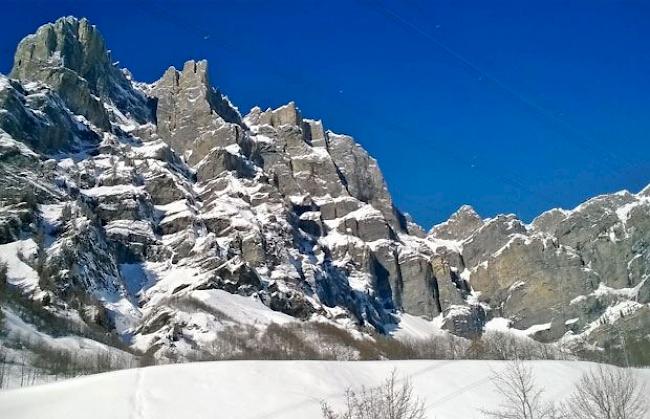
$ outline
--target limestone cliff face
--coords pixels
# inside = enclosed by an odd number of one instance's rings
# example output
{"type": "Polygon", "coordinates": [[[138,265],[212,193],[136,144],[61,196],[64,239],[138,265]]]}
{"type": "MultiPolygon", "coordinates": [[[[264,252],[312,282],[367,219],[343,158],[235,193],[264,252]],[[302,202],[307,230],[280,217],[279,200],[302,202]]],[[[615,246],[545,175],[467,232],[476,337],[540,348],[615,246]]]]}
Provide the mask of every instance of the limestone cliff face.
{"type": "Polygon", "coordinates": [[[42,26],[36,33],[23,39],[18,46],[10,76],[27,82],[32,81],[44,83],[56,91],[68,106],[72,112],[85,117],[98,127],[105,130],[110,129],[111,109],[106,109],[105,104],[113,106],[120,112],[142,123],[151,121],[152,117],[149,101],[143,94],[132,89],[131,82],[121,70],[113,65],[102,36],[87,20],[69,17],[59,19],[55,23],[42,26]]]}
{"type": "Polygon", "coordinates": [[[459,223],[461,210],[445,223],[432,229],[430,239],[448,238],[450,229],[472,224],[474,230],[468,237],[466,230],[455,238],[466,236],[459,244],[458,256],[453,262],[448,253],[446,257],[469,284],[490,317],[504,317],[510,319],[513,327],[529,331],[532,336],[545,341],[561,340],[570,343],[587,338],[593,333],[602,342],[612,343],[616,338],[606,331],[614,323],[627,332],[634,334],[643,333],[643,329],[634,329],[630,324],[644,324],[647,315],[648,281],[650,202],[645,191],[635,194],[624,191],[618,193],[596,197],[572,210],[553,209],[540,215],[529,225],[525,225],[514,216],[499,216],[489,220],[459,223]],[[625,322],[625,317],[634,313],[637,322],[625,322]]]}
{"type": "Polygon", "coordinates": [[[86,128],[78,123],[78,118],[68,110],[64,101],[47,86],[35,86],[28,90],[23,87],[19,82],[10,80],[0,75],[0,110],[0,128],[10,135],[24,142],[37,151],[52,152],[59,150],[73,150],[80,147],[82,143],[99,143],[100,137],[94,132],[86,128]]]}
{"type": "Polygon", "coordinates": [[[483,220],[470,205],[464,205],[445,222],[435,226],[430,230],[429,234],[434,237],[447,240],[463,240],[469,237],[476,230],[483,225],[483,220]]]}
{"type": "Polygon", "coordinates": [[[215,146],[223,147],[241,142],[242,132],[240,114],[209,82],[207,61],[187,61],[181,72],[171,67],[164,73],[163,77],[154,84],[149,93],[158,99],[156,109],[157,133],[179,154],[185,156],[191,164],[196,164],[215,146]]]}
{"type": "Polygon", "coordinates": [[[275,109],[254,108],[245,116],[209,81],[207,61],[188,61],[180,71],[171,67],[152,85],[138,84],[113,64],[99,31],[83,19],[64,18],[42,27],[20,43],[10,78],[0,77],[0,201],[0,244],[31,249],[21,272],[32,280],[11,276],[11,285],[49,310],[115,334],[136,348],[178,358],[196,350],[211,351],[214,332],[247,319],[227,319],[226,301],[238,300],[303,321],[325,320],[365,331],[387,332],[397,326],[403,313],[434,319],[450,332],[467,337],[482,333],[486,321],[504,316],[513,326],[540,340],[608,342],[612,335],[599,325],[604,316],[634,332],[648,323],[650,248],[650,191],[599,196],[571,211],[551,210],[527,225],[511,214],[483,220],[470,206],[462,206],[448,221],[433,228],[427,236],[396,209],[378,164],[352,137],[328,131],[323,121],[304,118],[295,102],[275,109]]]}
{"type": "MultiPolygon", "coordinates": [[[[404,311],[432,319],[453,304],[462,303],[467,291],[459,289],[449,264],[435,255],[426,239],[408,235],[409,224],[394,206],[378,164],[352,137],[329,132],[321,121],[304,118],[295,103],[263,111],[256,107],[245,117],[210,83],[206,61],[188,61],[180,71],[170,67],[158,81],[150,85],[132,82],[127,72],[114,67],[100,33],[84,19],[64,18],[39,30],[19,44],[11,79],[2,78],[0,125],[5,140],[1,158],[6,172],[22,171],[30,176],[14,178],[5,173],[2,178],[8,187],[3,197],[2,242],[23,246],[25,239],[34,247],[34,261],[29,262],[40,279],[21,291],[66,316],[92,308],[104,329],[129,338],[134,346],[172,356],[184,345],[200,348],[203,335],[216,332],[192,319],[191,307],[172,305],[171,301],[218,296],[219,290],[253,299],[264,306],[300,320],[326,319],[384,332],[395,327],[404,311]],[[20,205],[23,189],[31,191],[30,206],[20,205]]],[[[215,328],[223,327],[222,321],[210,315],[215,328]]]]}

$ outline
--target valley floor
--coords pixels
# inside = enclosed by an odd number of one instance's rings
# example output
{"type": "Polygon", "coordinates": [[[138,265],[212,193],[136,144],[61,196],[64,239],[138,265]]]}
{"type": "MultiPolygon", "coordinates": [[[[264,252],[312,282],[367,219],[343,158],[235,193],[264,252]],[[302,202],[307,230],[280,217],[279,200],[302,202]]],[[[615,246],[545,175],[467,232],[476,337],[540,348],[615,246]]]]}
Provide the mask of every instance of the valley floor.
{"type": "MultiPolygon", "coordinates": [[[[342,402],[345,388],[378,385],[395,369],[400,377],[410,376],[416,395],[425,402],[427,417],[433,419],[482,418],[481,409],[496,408],[500,401],[490,380],[491,372],[505,368],[506,364],[500,361],[377,361],[359,362],[317,361],[224,361],[160,366],[119,371],[83,377],[56,383],[0,392],[0,419],[54,419],[63,418],[124,419],[207,418],[246,419],[261,418],[303,419],[320,418],[320,404],[323,399],[337,408],[342,402]]],[[[545,389],[544,398],[558,402],[567,396],[582,373],[595,364],[565,361],[526,361],[532,366],[537,383],[545,389]]],[[[634,372],[650,389],[650,369],[639,369],[634,372]]]]}

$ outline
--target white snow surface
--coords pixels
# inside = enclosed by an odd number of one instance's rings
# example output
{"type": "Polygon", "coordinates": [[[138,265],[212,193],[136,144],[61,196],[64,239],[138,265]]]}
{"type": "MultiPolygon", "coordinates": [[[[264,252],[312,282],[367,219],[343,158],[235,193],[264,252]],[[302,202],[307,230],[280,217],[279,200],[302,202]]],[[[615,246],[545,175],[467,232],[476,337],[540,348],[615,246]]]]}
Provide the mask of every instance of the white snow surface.
{"type": "Polygon", "coordinates": [[[395,326],[395,330],[391,330],[391,335],[397,339],[405,341],[430,339],[445,333],[442,329],[442,317],[438,316],[431,321],[425,319],[421,317],[412,315],[405,313],[400,313],[399,317],[400,319],[399,324],[395,326]]]}
{"type": "Polygon", "coordinates": [[[80,191],[86,195],[95,197],[104,196],[119,195],[129,193],[137,194],[144,190],[144,188],[136,186],[129,184],[119,184],[121,185],[107,186],[100,186],[80,191]]]}
{"type": "Polygon", "coordinates": [[[0,261],[7,263],[7,278],[9,283],[30,292],[37,291],[39,279],[35,270],[26,263],[23,259],[32,259],[36,253],[37,249],[36,243],[31,239],[26,239],[0,245],[0,261]]]}
{"type": "Polygon", "coordinates": [[[2,90],[10,86],[8,78],[5,76],[0,74],[0,90],[2,90]]]}
{"type": "Polygon", "coordinates": [[[294,318],[283,313],[271,310],[255,297],[247,297],[229,293],[222,290],[201,290],[192,292],[194,296],[205,303],[222,311],[234,320],[242,324],[263,325],[267,325],[271,323],[283,324],[295,321],[294,318]]]}
{"type": "MultiPolygon", "coordinates": [[[[144,419],[189,418],[197,419],[208,418],[246,419],[261,418],[303,419],[320,417],[320,402],[325,400],[336,408],[342,407],[344,389],[378,385],[395,369],[400,377],[410,377],[416,394],[425,402],[427,417],[441,419],[481,417],[480,409],[493,409],[498,407],[500,400],[490,380],[491,372],[504,369],[507,363],[500,361],[379,361],[357,362],[325,361],[227,361],[169,365],[113,372],[21,389],[0,392],[0,417],[16,419],[71,419],[91,417],[95,419],[132,418],[144,419]]],[[[560,401],[569,394],[582,373],[592,368],[595,364],[567,361],[529,361],[538,384],[545,389],[544,396],[547,400],[560,401]]],[[[650,370],[633,370],[642,382],[650,386],[650,370]]]]}
{"type": "MultiPolygon", "coordinates": [[[[31,156],[33,157],[37,156],[30,148],[26,146],[23,142],[17,141],[7,133],[4,130],[0,129],[0,147],[5,147],[9,148],[12,147],[16,148],[23,154],[27,156],[31,156]]],[[[2,90],[1,82],[2,84],[2,79],[0,79],[0,90],[2,90]]]]}

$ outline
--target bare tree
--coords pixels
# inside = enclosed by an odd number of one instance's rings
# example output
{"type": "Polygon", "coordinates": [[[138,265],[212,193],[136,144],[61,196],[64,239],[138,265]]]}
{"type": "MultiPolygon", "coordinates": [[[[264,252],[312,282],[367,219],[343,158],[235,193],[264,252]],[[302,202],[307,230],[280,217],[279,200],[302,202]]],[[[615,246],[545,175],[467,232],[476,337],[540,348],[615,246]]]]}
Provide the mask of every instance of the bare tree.
{"type": "Polygon", "coordinates": [[[21,388],[25,386],[25,381],[27,377],[27,362],[24,352],[21,357],[20,372],[20,386],[21,388]]]}
{"type": "Polygon", "coordinates": [[[642,419],[648,410],[646,399],[647,395],[645,387],[639,382],[630,369],[619,368],[600,364],[599,366],[583,374],[576,387],[574,392],[563,406],[563,410],[567,417],[578,419],[642,419]]]}
{"type": "Polygon", "coordinates": [[[491,381],[495,386],[497,391],[503,400],[498,410],[483,410],[483,413],[489,417],[497,419],[551,419],[559,417],[554,406],[550,403],[545,402],[542,397],[543,391],[536,385],[533,374],[532,369],[519,359],[508,362],[505,369],[500,371],[494,370],[491,377],[491,381]]]}
{"type": "Polygon", "coordinates": [[[0,287],[5,286],[7,281],[8,265],[5,261],[0,259],[0,287]]]}
{"type": "MultiPolygon", "coordinates": [[[[0,259],[0,301],[4,298],[6,292],[8,277],[8,266],[6,262],[0,259]]],[[[3,314],[0,308],[0,328],[1,330],[3,314]]]]}
{"type": "Polygon", "coordinates": [[[0,347],[0,390],[4,388],[7,376],[8,376],[8,357],[4,348],[0,347]]]}
{"type": "Polygon", "coordinates": [[[401,385],[394,369],[390,376],[379,386],[371,388],[363,388],[358,393],[348,388],[345,394],[345,410],[337,413],[325,402],[321,403],[323,419],[425,419],[424,408],[424,403],[413,395],[413,388],[410,380],[404,380],[401,385]]]}

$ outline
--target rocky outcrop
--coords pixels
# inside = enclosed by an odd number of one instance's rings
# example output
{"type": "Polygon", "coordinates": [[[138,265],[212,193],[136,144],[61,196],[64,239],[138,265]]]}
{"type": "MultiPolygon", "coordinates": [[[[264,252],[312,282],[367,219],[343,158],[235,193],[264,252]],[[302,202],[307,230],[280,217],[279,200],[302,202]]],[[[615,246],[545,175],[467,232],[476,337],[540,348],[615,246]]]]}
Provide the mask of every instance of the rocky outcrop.
{"type": "Polygon", "coordinates": [[[74,150],[84,143],[99,143],[99,138],[93,131],[84,129],[67,109],[65,105],[58,95],[54,94],[45,86],[29,86],[29,89],[0,75],[0,110],[0,128],[14,138],[24,142],[35,150],[47,153],[66,150],[74,150]]]}
{"type": "Polygon", "coordinates": [[[535,236],[531,238],[521,237],[514,237],[500,252],[487,259],[486,263],[477,267],[471,274],[471,283],[475,290],[480,291],[480,299],[495,309],[498,316],[512,319],[517,329],[526,329],[534,325],[556,322],[562,322],[573,317],[567,308],[573,298],[593,292],[598,288],[599,278],[594,272],[585,267],[579,256],[571,249],[558,244],[552,240],[535,236]]]}
{"type": "Polygon", "coordinates": [[[187,61],[180,72],[172,66],[164,73],[163,77],[154,84],[149,93],[157,98],[156,117],[158,134],[173,147],[175,151],[186,157],[189,163],[196,164],[215,147],[224,147],[236,144],[241,140],[240,114],[221,93],[212,87],[209,81],[207,61],[187,61]]]}
{"type": "Polygon", "coordinates": [[[567,213],[563,210],[556,208],[545,212],[535,218],[531,224],[532,229],[536,231],[551,234],[555,234],[556,231],[559,224],[567,218],[567,213]]]}
{"type": "MultiPolygon", "coordinates": [[[[630,314],[642,309],[647,298],[648,258],[647,242],[650,213],[647,198],[642,192],[637,195],[625,192],[597,197],[571,210],[553,209],[539,216],[527,227],[513,216],[499,216],[486,222],[467,238],[458,242],[458,258],[453,263],[466,279],[490,317],[504,317],[511,320],[512,327],[526,331],[533,337],[545,341],[589,341],[591,335],[602,344],[605,340],[596,337],[599,323],[612,321],[610,307],[624,306],[630,314]],[[580,335],[580,339],[571,336],[580,335]]],[[[447,251],[444,258],[451,261],[453,253],[447,251]]],[[[429,240],[435,241],[433,234],[429,240]]]]}
{"type": "Polygon", "coordinates": [[[501,248],[509,242],[514,234],[526,234],[526,229],[522,222],[513,215],[509,215],[500,215],[492,219],[485,222],[482,226],[463,242],[463,252],[462,252],[464,264],[468,267],[473,267],[501,248]]]}
{"type": "Polygon", "coordinates": [[[196,167],[197,171],[197,179],[203,181],[211,180],[226,172],[233,172],[242,177],[252,177],[255,173],[255,167],[244,157],[238,153],[232,153],[230,150],[222,148],[215,148],[206,155],[196,167]]]}
{"type": "Polygon", "coordinates": [[[431,319],[441,312],[442,308],[437,297],[438,290],[436,282],[429,259],[424,256],[416,254],[406,254],[402,253],[398,258],[400,274],[403,283],[402,300],[402,307],[406,312],[425,317],[431,319]]]}
{"type": "Polygon", "coordinates": [[[624,192],[595,198],[572,210],[550,210],[527,225],[512,214],[483,219],[470,206],[463,206],[445,222],[434,227],[428,235],[396,209],[377,163],[352,137],[328,131],[322,121],[305,118],[295,103],[263,111],[256,107],[244,118],[223,94],[211,85],[206,61],[188,61],[180,71],[170,67],[158,81],[148,86],[132,82],[111,60],[99,32],[84,19],[64,18],[39,30],[19,44],[11,80],[0,76],[0,242],[8,249],[29,248],[24,272],[34,271],[30,281],[13,281],[25,297],[46,302],[53,313],[85,321],[119,334],[140,351],[160,351],[174,360],[214,343],[215,330],[246,323],[246,316],[335,322],[346,327],[385,332],[394,329],[403,312],[423,317],[462,337],[476,337],[490,319],[504,317],[511,326],[539,340],[607,345],[612,337],[602,324],[617,324],[631,332],[647,325],[647,308],[650,301],[650,194],[647,188],[639,194],[624,192]]]}
{"type": "Polygon", "coordinates": [[[461,305],[459,306],[451,306],[443,312],[443,319],[442,328],[449,331],[455,335],[471,339],[476,338],[482,334],[484,326],[486,322],[486,314],[484,308],[479,305],[461,305]]]}
{"type": "Polygon", "coordinates": [[[110,129],[109,121],[113,116],[104,104],[112,105],[121,113],[129,116],[141,123],[152,121],[150,104],[146,96],[134,89],[126,75],[112,63],[103,38],[97,29],[86,20],[69,17],[59,19],[54,23],[44,25],[34,34],[23,39],[18,46],[10,76],[19,80],[41,82],[49,86],[58,93],[73,113],[82,115],[98,127],[105,130],[110,129]]]}
{"type": "Polygon", "coordinates": [[[327,140],[327,148],[343,179],[349,194],[361,201],[370,204],[379,210],[394,228],[401,231],[406,228],[405,223],[401,220],[394,207],[383,177],[375,160],[369,156],[367,152],[349,136],[335,134],[328,131],[327,140]]]}
{"type": "Polygon", "coordinates": [[[432,236],[436,238],[448,240],[463,240],[467,238],[479,228],[483,225],[483,221],[473,208],[468,205],[463,205],[460,209],[453,214],[446,222],[437,225],[432,228],[429,233],[432,236]]]}

